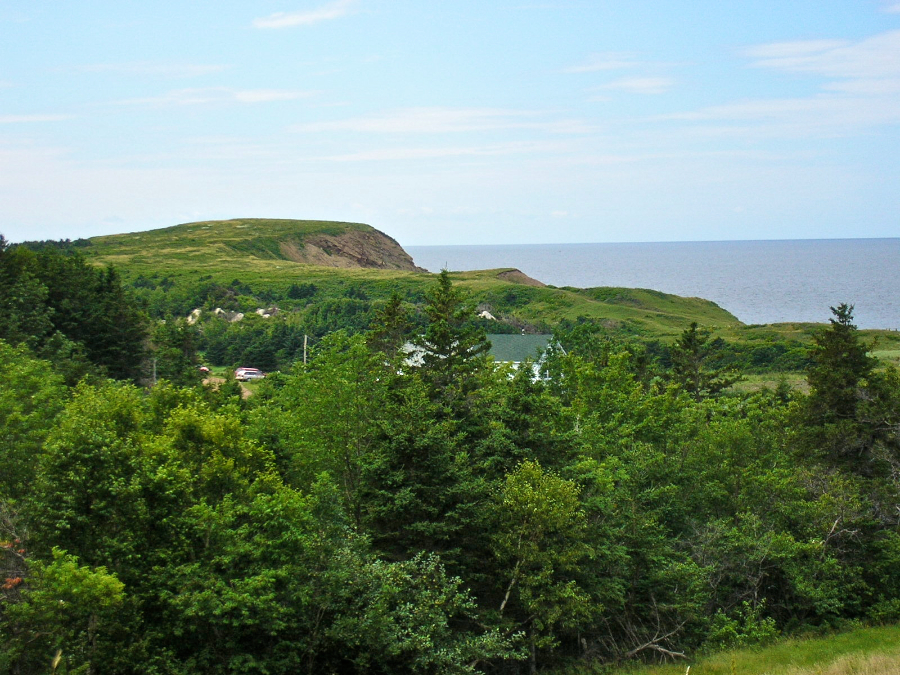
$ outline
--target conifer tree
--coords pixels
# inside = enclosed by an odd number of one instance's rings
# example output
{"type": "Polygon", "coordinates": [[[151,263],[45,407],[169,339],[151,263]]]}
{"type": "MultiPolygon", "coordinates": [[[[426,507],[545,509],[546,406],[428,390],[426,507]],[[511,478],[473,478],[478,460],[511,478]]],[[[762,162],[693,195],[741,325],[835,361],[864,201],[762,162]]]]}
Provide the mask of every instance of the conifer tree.
{"type": "Polygon", "coordinates": [[[437,284],[426,296],[427,303],[424,309],[428,322],[425,333],[413,342],[423,350],[423,375],[432,387],[433,392],[444,398],[452,392],[467,393],[474,387],[474,374],[483,367],[490,344],[483,329],[474,323],[475,305],[462,291],[454,287],[447,270],[442,270],[438,277],[437,284]]]}
{"type": "Polygon", "coordinates": [[[853,306],[843,303],[830,309],[835,317],[830,319],[830,326],[816,335],[810,356],[814,362],[807,375],[810,391],[810,411],[816,421],[823,423],[855,418],[857,407],[861,399],[861,387],[873,370],[875,360],[867,354],[867,346],[860,340],[856,326],[853,322],[853,306]]]}
{"type": "MultiPolygon", "coordinates": [[[[867,354],[868,346],[860,340],[857,328],[853,323],[853,306],[843,303],[830,309],[835,317],[830,320],[830,325],[816,335],[810,353],[813,364],[806,373],[811,392],[806,400],[805,411],[811,449],[830,461],[859,475],[870,477],[876,473],[874,451],[884,435],[882,425],[868,418],[873,407],[878,408],[879,398],[887,402],[891,397],[878,396],[878,378],[874,372],[875,360],[867,354]]],[[[880,414],[892,419],[895,415],[885,410],[880,414]]]]}
{"type": "Polygon", "coordinates": [[[709,330],[699,328],[697,322],[692,322],[672,346],[671,351],[673,378],[697,401],[716,394],[728,387],[739,379],[732,371],[726,368],[712,368],[709,364],[710,357],[716,352],[716,342],[710,340],[709,330]]]}
{"type": "Polygon", "coordinates": [[[367,339],[367,343],[371,349],[378,351],[390,357],[395,357],[409,339],[413,329],[413,323],[399,293],[395,290],[391,295],[385,306],[377,312],[367,339]]]}

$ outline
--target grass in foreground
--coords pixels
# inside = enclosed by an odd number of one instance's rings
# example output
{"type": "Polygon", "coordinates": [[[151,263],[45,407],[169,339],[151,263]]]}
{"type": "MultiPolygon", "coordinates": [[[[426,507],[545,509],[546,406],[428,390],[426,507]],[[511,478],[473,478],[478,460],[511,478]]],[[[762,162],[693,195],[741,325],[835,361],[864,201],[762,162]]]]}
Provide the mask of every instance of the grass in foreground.
{"type": "Polygon", "coordinates": [[[587,675],[591,673],[610,675],[684,675],[689,664],[692,675],[900,675],[900,625],[859,629],[822,637],[802,639],[788,639],[766,648],[734,650],[717,654],[688,663],[679,663],[660,666],[629,667],[610,671],[572,670],[570,675],[587,675]]]}

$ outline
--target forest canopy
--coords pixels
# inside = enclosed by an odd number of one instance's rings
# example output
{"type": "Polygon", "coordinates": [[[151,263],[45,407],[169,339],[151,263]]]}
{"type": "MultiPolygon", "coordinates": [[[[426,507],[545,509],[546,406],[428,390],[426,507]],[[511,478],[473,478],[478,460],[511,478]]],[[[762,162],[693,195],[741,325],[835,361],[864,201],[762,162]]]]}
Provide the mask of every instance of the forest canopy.
{"type": "Polygon", "coordinates": [[[684,331],[666,362],[646,346],[585,323],[559,330],[542,360],[513,369],[490,358],[474,302],[442,273],[424,296],[421,311],[398,294],[372,310],[367,329],[328,331],[310,350],[309,358],[266,378],[248,399],[227,382],[217,389],[179,375],[194,369],[195,335],[182,324],[167,322],[153,329],[109,269],[99,271],[60,251],[11,250],[0,246],[3,316],[0,358],[6,366],[0,403],[0,672],[185,673],[402,673],[531,672],[572,664],[671,659],[730,646],[760,644],[795,630],[900,619],[900,510],[900,373],[873,361],[852,322],[852,307],[840,305],[807,354],[808,393],[784,388],[741,393],[726,385],[740,373],[715,361],[719,347],[695,324],[684,331]],[[129,365],[145,346],[169,350],[172,377],[142,388],[129,365]],[[102,364],[103,372],[78,381],[76,363],[102,364]]]}

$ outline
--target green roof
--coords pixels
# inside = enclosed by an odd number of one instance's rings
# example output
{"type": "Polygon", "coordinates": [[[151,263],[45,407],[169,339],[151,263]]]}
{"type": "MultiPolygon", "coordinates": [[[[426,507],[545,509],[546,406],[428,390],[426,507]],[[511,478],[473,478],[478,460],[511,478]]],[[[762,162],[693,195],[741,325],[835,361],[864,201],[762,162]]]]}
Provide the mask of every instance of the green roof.
{"type": "Polygon", "coordinates": [[[552,336],[548,334],[490,334],[486,336],[492,344],[490,353],[496,361],[505,362],[520,362],[529,358],[537,359],[546,348],[552,336]]]}

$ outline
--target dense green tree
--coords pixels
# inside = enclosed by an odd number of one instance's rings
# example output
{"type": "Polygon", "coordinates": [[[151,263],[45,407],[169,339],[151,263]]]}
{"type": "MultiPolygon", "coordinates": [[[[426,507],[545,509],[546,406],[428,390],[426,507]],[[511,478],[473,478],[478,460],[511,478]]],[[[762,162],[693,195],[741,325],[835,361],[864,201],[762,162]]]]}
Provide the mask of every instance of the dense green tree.
{"type": "Polygon", "coordinates": [[[90,361],[113,377],[136,380],[141,376],[147,331],[146,317],[141,309],[123,287],[117,272],[111,268],[100,270],[90,266],[77,252],[62,253],[52,248],[43,249],[37,254],[23,247],[10,248],[0,235],[0,338],[13,344],[26,343],[39,354],[68,361],[63,367],[74,375],[80,369],[73,365],[79,360],[78,351],[82,350],[90,361]]]}
{"type": "Polygon", "coordinates": [[[313,283],[302,283],[300,284],[291,284],[285,293],[287,298],[296,300],[309,298],[315,295],[318,289],[313,283]]]}
{"type": "Polygon", "coordinates": [[[479,394],[479,416],[487,421],[479,432],[476,448],[482,467],[492,479],[501,480],[523,461],[531,460],[550,470],[560,470],[574,460],[573,437],[574,418],[557,397],[553,396],[546,381],[535,376],[535,364],[524,361],[517,370],[511,372],[505,368],[499,368],[490,376],[483,379],[479,394]]]}
{"type": "Polygon", "coordinates": [[[48,289],[35,276],[32,270],[35,257],[33,253],[24,249],[11,248],[0,233],[0,338],[13,345],[25,343],[34,348],[40,348],[53,332],[52,311],[47,304],[48,289]]]}
{"type": "Polygon", "coordinates": [[[696,322],[692,322],[689,326],[673,344],[670,351],[672,364],[672,378],[698,401],[706,397],[715,395],[741,378],[732,369],[714,368],[710,365],[710,358],[717,349],[717,342],[710,339],[710,331],[700,328],[696,322]]]}
{"type": "Polygon", "coordinates": [[[368,335],[367,342],[371,348],[388,356],[393,360],[412,337],[413,325],[408,308],[404,306],[403,300],[399,293],[394,291],[385,305],[377,311],[368,335]]]}
{"type": "Polygon", "coordinates": [[[874,359],[867,354],[868,346],[863,343],[853,322],[852,305],[841,304],[832,309],[833,316],[828,327],[814,336],[814,343],[810,351],[812,364],[807,373],[810,391],[805,403],[806,422],[810,428],[809,444],[814,452],[839,465],[869,477],[875,470],[873,452],[876,442],[877,428],[861,415],[861,410],[873,396],[874,359]]]}
{"type": "Polygon", "coordinates": [[[147,337],[147,319],[141,308],[123,286],[118,272],[114,268],[98,269],[88,264],[80,255],[72,254],[64,255],[48,250],[40,253],[36,258],[35,274],[48,289],[47,303],[53,311],[51,317],[55,328],[74,341],[83,344],[89,359],[94,363],[105,368],[109,375],[115,378],[136,380],[140,378],[144,367],[145,345],[147,337]]]}
{"type": "Polygon", "coordinates": [[[370,464],[384,418],[387,383],[379,356],[368,349],[363,336],[349,337],[340,331],[323,339],[307,366],[297,362],[290,375],[286,376],[270,404],[255,411],[252,416],[254,433],[274,451],[283,475],[289,484],[300,489],[307,489],[321,472],[328,471],[340,486],[344,508],[359,529],[364,509],[361,494],[363,473],[370,464]]]}
{"type": "Polygon", "coordinates": [[[14,349],[0,339],[0,363],[4,363],[4,377],[0,389],[0,474],[0,501],[10,500],[18,501],[28,493],[34,484],[36,468],[46,439],[54,419],[62,408],[66,395],[61,376],[54,371],[50,363],[34,358],[23,345],[14,349]]]}
{"type": "MultiPolygon", "coordinates": [[[[414,378],[395,382],[384,403],[371,455],[362,475],[365,504],[364,520],[378,548],[394,558],[406,558],[423,551],[439,552],[455,564],[466,566],[463,550],[472,548],[468,538],[483,536],[483,529],[478,525],[485,517],[483,506],[487,495],[487,483],[470,453],[461,444],[456,422],[448,418],[431,398],[429,388],[414,378]]],[[[451,566],[452,573],[459,573],[462,569],[451,566]]]]}
{"type": "Polygon", "coordinates": [[[117,627],[118,612],[124,603],[124,584],[102,567],[92,568],[80,565],[78,559],[54,548],[49,562],[31,560],[18,602],[7,604],[0,615],[0,631],[4,644],[0,651],[0,670],[11,673],[62,672],[71,673],[115,672],[116,651],[122,649],[116,642],[126,638],[117,627]]]}
{"type": "Polygon", "coordinates": [[[863,343],[853,322],[853,305],[842,304],[832,308],[833,317],[828,328],[820,331],[813,338],[814,344],[811,350],[812,364],[807,374],[810,390],[809,405],[811,413],[816,420],[824,423],[845,419],[855,419],[857,408],[862,398],[861,389],[874,368],[875,360],[868,355],[868,346],[863,343]]]}
{"type": "Polygon", "coordinates": [[[199,341],[199,329],[189,324],[186,320],[170,317],[155,326],[152,337],[152,346],[153,374],[156,380],[165,379],[178,385],[192,386],[200,381],[199,360],[197,345],[199,341]]]}
{"type": "Polygon", "coordinates": [[[490,483],[485,455],[481,451],[491,428],[486,395],[494,372],[486,355],[489,345],[482,330],[472,325],[474,306],[460,290],[454,287],[445,270],[427,296],[425,311],[427,323],[423,333],[411,341],[418,349],[376,376],[387,387],[370,460],[363,474],[366,525],[374,531],[374,543],[389,556],[405,559],[423,550],[441,553],[452,573],[481,575],[479,562],[489,550],[483,524],[490,483]]]}
{"type": "Polygon", "coordinates": [[[447,577],[436,557],[422,555],[403,562],[386,563],[366,553],[363,540],[350,535],[330,501],[327,480],[315,486],[310,496],[300,495],[269,475],[258,480],[248,502],[225,497],[215,508],[202,503],[192,510],[197,523],[197,540],[205,543],[195,559],[168,571],[161,581],[167,606],[166,617],[187,638],[177,650],[187,669],[212,673],[265,672],[271,673],[324,672],[371,673],[471,673],[474,661],[510,654],[510,644],[494,632],[471,632],[451,627],[472,612],[472,602],[460,588],[460,580],[447,577]]]}
{"type": "Polygon", "coordinates": [[[138,390],[128,385],[110,384],[98,389],[84,384],[77,388],[48,439],[39,463],[38,478],[30,495],[28,509],[34,528],[42,534],[34,543],[38,552],[45,555],[55,546],[71,553],[90,566],[106,565],[123,578],[138,574],[144,567],[140,560],[144,552],[140,534],[149,531],[152,517],[146,507],[143,482],[144,474],[138,443],[144,411],[138,390]]]}
{"type": "Polygon", "coordinates": [[[464,397],[474,389],[477,382],[476,373],[485,367],[490,344],[483,329],[474,324],[475,306],[473,301],[462,291],[453,285],[447,270],[442,270],[437,279],[436,285],[426,294],[426,304],[423,310],[427,318],[427,325],[424,333],[414,339],[413,344],[421,350],[422,367],[420,371],[436,398],[447,400],[464,397]]]}
{"type": "Polygon", "coordinates": [[[495,498],[493,520],[492,549],[501,567],[496,579],[502,583],[502,597],[497,612],[501,619],[512,617],[513,630],[526,630],[529,636],[533,671],[537,648],[552,645],[556,626],[577,627],[590,615],[589,597],[576,583],[576,573],[592,552],[585,542],[584,532],[586,520],[579,501],[578,488],[575,484],[544,471],[538,463],[526,461],[509,474],[495,498]]]}

